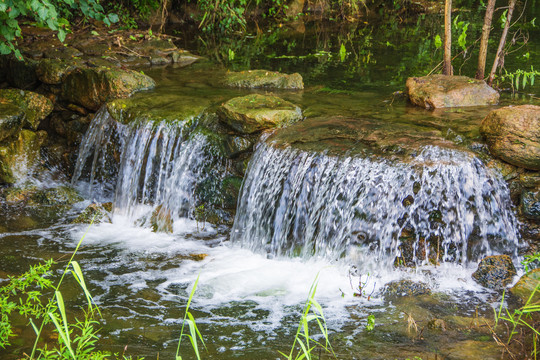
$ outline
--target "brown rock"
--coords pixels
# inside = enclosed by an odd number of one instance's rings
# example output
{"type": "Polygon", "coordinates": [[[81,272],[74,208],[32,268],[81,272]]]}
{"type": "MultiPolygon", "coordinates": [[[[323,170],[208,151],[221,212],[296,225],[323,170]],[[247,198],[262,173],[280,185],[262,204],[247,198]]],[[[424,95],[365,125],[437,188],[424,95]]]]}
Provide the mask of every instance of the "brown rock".
{"type": "Polygon", "coordinates": [[[486,139],[490,151],[494,156],[498,157],[507,162],[515,165],[521,167],[534,170],[540,170],[540,106],[530,105],[521,105],[523,106],[504,107],[493,111],[482,121],[481,132],[486,139]]]}
{"type": "Polygon", "coordinates": [[[482,80],[473,79],[463,76],[430,75],[423,77],[412,77],[407,79],[406,85],[407,93],[411,102],[416,105],[429,109],[435,108],[493,105],[497,104],[499,99],[499,93],[489,86],[482,80]]]}
{"type": "Polygon", "coordinates": [[[472,277],[480,284],[488,288],[497,290],[502,289],[511,282],[516,273],[515,268],[511,259],[508,255],[495,255],[486,257],[480,261],[478,268],[473,274],[472,277]]]}

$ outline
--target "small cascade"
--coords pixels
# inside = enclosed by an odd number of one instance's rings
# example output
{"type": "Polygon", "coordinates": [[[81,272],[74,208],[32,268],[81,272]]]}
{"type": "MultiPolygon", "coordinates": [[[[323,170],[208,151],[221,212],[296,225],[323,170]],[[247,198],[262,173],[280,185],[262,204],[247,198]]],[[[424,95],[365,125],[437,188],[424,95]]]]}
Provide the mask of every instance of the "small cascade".
{"type": "Polygon", "coordinates": [[[469,153],[431,146],[425,147],[419,154],[403,163],[380,158],[333,156],[290,148],[280,148],[261,142],[253,156],[244,183],[231,236],[232,240],[254,250],[276,255],[311,257],[315,255],[333,259],[346,257],[368,259],[372,261],[418,265],[434,262],[468,262],[493,253],[516,251],[518,242],[517,222],[512,211],[509,192],[503,179],[488,168],[477,158],[469,153]]]}
{"type": "Polygon", "coordinates": [[[159,207],[160,212],[169,213],[175,218],[187,216],[195,203],[195,187],[210,176],[215,176],[212,165],[215,161],[210,154],[208,143],[203,135],[190,133],[184,123],[154,122],[144,122],[126,125],[113,120],[106,109],[102,109],[96,116],[82,142],[72,183],[87,181],[87,190],[91,197],[100,201],[114,200],[114,213],[136,220],[149,212],[148,205],[152,208],[159,207]]]}

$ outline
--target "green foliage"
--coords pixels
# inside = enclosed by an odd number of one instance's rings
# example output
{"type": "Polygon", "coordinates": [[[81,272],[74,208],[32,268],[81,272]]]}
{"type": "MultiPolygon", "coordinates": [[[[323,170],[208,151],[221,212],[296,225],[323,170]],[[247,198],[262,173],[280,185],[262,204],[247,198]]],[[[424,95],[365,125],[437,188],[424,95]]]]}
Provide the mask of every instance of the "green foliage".
{"type": "Polygon", "coordinates": [[[531,64],[531,70],[529,71],[519,69],[514,72],[509,73],[506,69],[504,75],[496,76],[496,79],[499,84],[503,83],[508,80],[513,90],[517,91],[524,88],[529,85],[534,87],[535,81],[535,77],[540,75],[540,71],[534,69],[534,68],[531,64]]]}
{"type": "Polygon", "coordinates": [[[247,0],[234,0],[230,1],[210,0],[197,0],[197,5],[203,14],[199,21],[199,26],[205,33],[215,33],[218,35],[229,34],[236,31],[245,31],[246,25],[245,13],[247,4],[247,0]]]}
{"type": "Polygon", "coordinates": [[[375,324],[375,319],[374,315],[370,314],[367,319],[367,323],[366,328],[367,331],[371,331],[374,330],[375,324]]]}
{"type": "Polygon", "coordinates": [[[50,260],[47,262],[33,266],[25,273],[17,277],[10,277],[8,284],[0,288],[0,347],[4,348],[10,345],[10,338],[14,337],[13,329],[11,325],[10,318],[13,313],[18,313],[26,318],[43,319],[46,315],[45,308],[41,302],[42,292],[48,289],[53,288],[53,284],[49,278],[51,274],[51,268],[54,262],[50,260]]]}
{"type": "Polygon", "coordinates": [[[529,255],[525,255],[523,262],[522,260],[522,264],[524,267],[525,273],[528,274],[532,269],[537,268],[539,267],[540,263],[540,252],[539,252],[529,255]]]}
{"type": "Polygon", "coordinates": [[[311,286],[296,333],[289,355],[282,352],[279,353],[289,360],[303,360],[301,359],[311,360],[313,351],[319,346],[327,352],[332,354],[335,358],[335,355],[330,344],[328,330],[321,305],[314,299],[317,288],[319,275],[318,273],[311,286]],[[324,339],[324,343],[316,340],[313,337],[310,333],[310,323],[317,323],[320,334],[324,339]]]}
{"type": "Polygon", "coordinates": [[[459,15],[454,18],[454,19],[453,23],[454,27],[458,32],[459,33],[458,40],[458,45],[462,48],[463,52],[467,50],[467,31],[469,27],[470,23],[468,22],[463,21],[459,21],[459,15]]]}
{"type": "Polygon", "coordinates": [[[178,343],[176,355],[175,360],[182,360],[182,357],[180,355],[180,349],[181,343],[183,336],[187,336],[189,339],[192,347],[198,360],[201,360],[198,344],[198,340],[199,338],[206,350],[206,346],[203,339],[201,334],[198,329],[193,315],[189,312],[189,308],[198,284],[199,276],[198,276],[194,284],[189,297],[186,307],[180,335],[178,343]],[[188,324],[189,334],[184,334],[185,324],[188,324]]]}
{"type": "Polygon", "coordinates": [[[105,14],[103,9],[98,0],[2,0],[0,3],[0,54],[8,54],[13,52],[18,59],[22,60],[22,57],[17,47],[17,39],[21,37],[21,29],[19,25],[19,21],[22,17],[31,19],[36,22],[38,26],[43,26],[57,32],[58,39],[63,42],[68,32],[70,32],[70,24],[68,18],[61,16],[71,16],[76,12],[81,14],[86,18],[91,18],[99,21],[103,21],[106,25],[117,22],[119,17],[115,14],[105,14]]]}

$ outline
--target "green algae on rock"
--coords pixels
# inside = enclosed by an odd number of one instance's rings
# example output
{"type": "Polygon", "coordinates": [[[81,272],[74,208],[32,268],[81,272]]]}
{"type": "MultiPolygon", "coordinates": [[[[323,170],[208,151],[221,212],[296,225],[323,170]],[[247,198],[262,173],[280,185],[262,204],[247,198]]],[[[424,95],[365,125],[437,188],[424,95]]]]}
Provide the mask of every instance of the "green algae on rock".
{"type": "Polygon", "coordinates": [[[394,281],[387,284],[384,290],[385,297],[393,297],[412,296],[427,295],[431,294],[431,290],[428,285],[422,282],[417,282],[410,280],[401,280],[397,281],[394,281]]]}
{"type": "Polygon", "coordinates": [[[68,186],[61,186],[43,189],[31,184],[27,185],[5,188],[2,195],[8,204],[13,205],[23,205],[26,207],[30,207],[37,208],[43,206],[65,206],[72,205],[83,200],[76,190],[68,186]]]}
{"type": "Polygon", "coordinates": [[[278,97],[270,95],[251,94],[243,97],[234,98],[222,104],[217,111],[220,120],[236,131],[243,134],[250,134],[267,129],[278,127],[284,127],[301,120],[303,116],[300,108],[293,104],[278,97]]]}
{"type": "Polygon", "coordinates": [[[110,215],[112,211],[113,206],[111,202],[106,203],[95,203],[91,204],[82,211],[79,216],[72,221],[73,224],[92,224],[103,223],[107,222],[108,223],[112,222],[110,215]]]}
{"type": "Polygon", "coordinates": [[[22,109],[26,115],[23,123],[23,127],[36,131],[41,121],[47,117],[53,111],[53,105],[51,101],[44,96],[34,92],[15,89],[0,89],[0,102],[7,103],[11,103],[22,109]]]}
{"type": "Polygon", "coordinates": [[[103,67],[80,69],[74,70],[66,76],[62,85],[62,92],[63,98],[69,101],[83,106],[92,110],[98,110],[105,102],[118,98],[123,98],[131,96],[135,92],[154,88],[155,84],[154,80],[147,76],[138,72],[130,70],[114,69],[103,67]]]}
{"type": "Polygon", "coordinates": [[[531,296],[533,291],[536,289],[536,291],[532,299],[532,303],[540,302],[540,269],[533,269],[527,274],[523,275],[515,285],[510,289],[511,293],[520,298],[523,303],[527,302],[531,296]]]}
{"type": "Polygon", "coordinates": [[[406,86],[406,91],[409,97],[410,101],[414,104],[427,109],[437,108],[496,105],[499,99],[499,93],[484,82],[486,81],[473,79],[463,76],[432,75],[423,77],[412,77],[407,79],[406,86]]]}
{"type": "Polygon", "coordinates": [[[25,114],[23,110],[10,102],[3,101],[0,98],[0,141],[1,141],[14,135],[21,129],[25,118],[25,114]]]}
{"type": "Polygon", "coordinates": [[[53,85],[57,85],[61,84],[65,76],[70,72],[77,68],[86,66],[83,60],[71,59],[73,60],[55,59],[42,59],[38,64],[36,68],[36,74],[39,80],[43,83],[53,85]]]}
{"type": "Polygon", "coordinates": [[[290,75],[272,71],[262,70],[247,70],[249,71],[233,72],[228,72],[225,76],[225,86],[244,88],[262,88],[285,89],[289,89],[296,90],[304,88],[303,80],[301,75],[297,73],[291,74],[290,75]]]}
{"type": "Polygon", "coordinates": [[[540,170],[540,106],[530,105],[524,105],[520,106],[510,106],[501,108],[493,111],[482,120],[481,133],[486,139],[491,154],[507,162],[517,166],[533,170],[540,170]]]}
{"type": "Polygon", "coordinates": [[[509,284],[512,282],[513,278],[516,274],[516,270],[511,259],[508,255],[495,255],[486,257],[480,261],[478,268],[472,275],[473,279],[474,279],[483,286],[495,290],[502,290],[509,284]]]}
{"type": "Polygon", "coordinates": [[[28,175],[31,170],[36,166],[40,157],[40,149],[45,140],[47,133],[43,131],[34,132],[23,128],[15,139],[7,139],[0,143],[0,183],[7,184],[12,184],[28,175]]]}

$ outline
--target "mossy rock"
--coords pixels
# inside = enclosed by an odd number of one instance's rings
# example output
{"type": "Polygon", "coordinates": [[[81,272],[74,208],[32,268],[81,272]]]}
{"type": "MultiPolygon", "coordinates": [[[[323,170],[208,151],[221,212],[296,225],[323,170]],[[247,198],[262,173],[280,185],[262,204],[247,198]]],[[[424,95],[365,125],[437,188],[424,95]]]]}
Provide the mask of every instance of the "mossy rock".
{"type": "Polygon", "coordinates": [[[524,105],[520,106],[511,106],[505,107],[492,111],[483,119],[480,131],[485,138],[491,154],[511,164],[531,170],[540,170],[540,106],[530,105],[524,105]]]}
{"type": "Polygon", "coordinates": [[[94,203],[90,205],[82,211],[80,215],[71,222],[74,224],[94,224],[107,222],[108,223],[112,222],[110,215],[113,207],[111,202],[106,203],[94,203]]]}
{"type": "Polygon", "coordinates": [[[50,188],[42,189],[32,184],[14,187],[10,187],[3,190],[2,195],[8,205],[23,205],[30,208],[39,208],[45,206],[65,207],[74,204],[83,200],[76,190],[68,186],[61,186],[50,188]]]}
{"type": "Polygon", "coordinates": [[[248,70],[250,71],[234,72],[230,72],[225,75],[225,85],[232,87],[247,88],[263,88],[286,89],[291,89],[296,90],[304,88],[303,80],[301,75],[297,73],[291,74],[290,75],[272,71],[264,70],[248,70]]]}
{"type": "Polygon", "coordinates": [[[252,94],[242,97],[234,98],[226,102],[219,107],[217,111],[220,120],[236,131],[242,134],[250,134],[267,129],[287,126],[303,119],[301,109],[295,105],[278,97],[269,95],[252,94]]]}
{"type": "Polygon", "coordinates": [[[72,59],[76,57],[80,57],[84,55],[81,51],[73,47],[67,46],[62,46],[46,49],[43,53],[44,58],[57,59],[63,59],[67,60],[72,59]]]}
{"type": "Polygon", "coordinates": [[[173,233],[173,223],[172,212],[163,205],[159,205],[152,213],[150,219],[150,225],[153,232],[158,232],[173,233]]]}
{"type": "Polygon", "coordinates": [[[397,297],[410,296],[414,296],[427,295],[431,294],[431,290],[428,285],[422,282],[417,282],[410,280],[400,280],[398,281],[392,281],[386,285],[383,291],[385,298],[397,297]]]}
{"type": "Polygon", "coordinates": [[[406,90],[410,100],[414,104],[429,109],[472,106],[497,105],[499,98],[499,93],[488,85],[482,80],[478,80],[462,76],[429,75],[429,76],[408,78],[406,84],[406,90]]]}
{"type": "Polygon", "coordinates": [[[38,79],[44,83],[52,85],[58,85],[62,83],[62,81],[66,75],[75,69],[81,67],[85,67],[84,61],[75,59],[70,60],[54,59],[42,59],[39,63],[36,68],[36,74],[38,79]]]}
{"type": "Polygon", "coordinates": [[[522,191],[521,196],[521,210],[523,215],[528,219],[537,221],[540,220],[540,188],[536,190],[526,190],[522,191]]]}
{"type": "Polygon", "coordinates": [[[21,130],[23,124],[25,119],[25,114],[23,110],[19,107],[9,102],[5,102],[0,99],[0,142],[14,135],[21,130]]]}
{"type": "Polygon", "coordinates": [[[512,282],[513,278],[516,274],[516,270],[511,259],[508,255],[496,255],[492,256],[488,256],[481,260],[476,271],[471,276],[480,284],[485,287],[496,290],[502,290],[509,284],[512,282]]]}
{"type": "Polygon", "coordinates": [[[40,158],[40,149],[46,139],[47,133],[44,131],[35,132],[23,129],[19,133],[14,139],[7,139],[0,143],[0,183],[7,184],[12,184],[26,177],[37,164],[40,158]]]}
{"type": "Polygon", "coordinates": [[[68,74],[62,84],[62,95],[65,100],[81,105],[92,110],[98,110],[105,102],[118,98],[123,98],[128,97],[138,91],[151,89],[155,87],[155,81],[147,76],[138,72],[130,70],[114,69],[103,67],[95,68],[77,69],[68,74]]]}
{"type": "Polygon", "coordinates": [[[41,121],[47,117],[53,111],[53,105],[51,101],[44,96],[34,92],[15,89],[2,89],[0,92],[0,102],[11,103],[22,109],[25,113],[25,119],[23,123],[23,127],[28,129],[35,130],[37,129],[41,121]]]}
{"type": "Polygon", "coordinates": [[[176,94],[161,94],[158,96],[148,93],[139,93],[131,98],[114,100],[107,103],[107,110],[113,119],[123,124],[140,123],[145,123],[150,122],[157,123],[164,122],[172,124],[182,123],[197,118],[212,103],[209,99],[192,96],[180,96],[176,94]]]}
{"type": "Polygon", "coordinates": [[[524,304],[528,301],[531,296],[533,291],[537,289],[530,303],[536,303],[540,302],[540,269],[533,269],[527,274],[522,276],[518,282],[510,289],[511,293],[516,296],[519,297],[524,304]]]}

